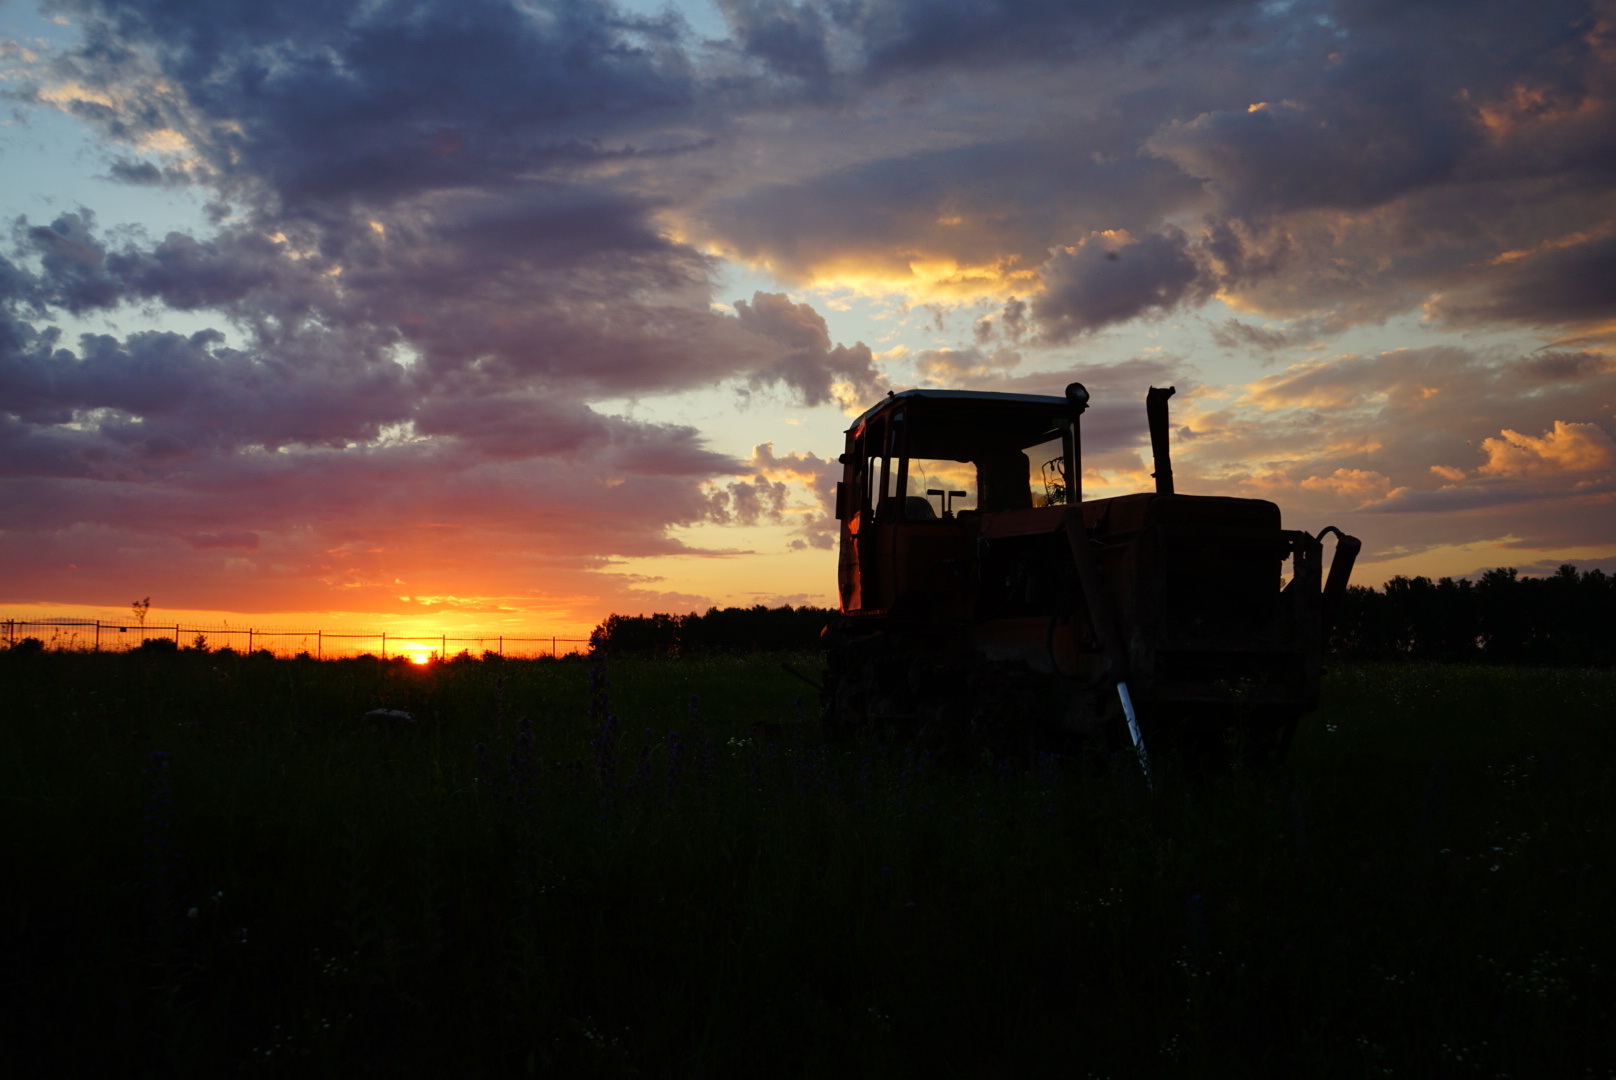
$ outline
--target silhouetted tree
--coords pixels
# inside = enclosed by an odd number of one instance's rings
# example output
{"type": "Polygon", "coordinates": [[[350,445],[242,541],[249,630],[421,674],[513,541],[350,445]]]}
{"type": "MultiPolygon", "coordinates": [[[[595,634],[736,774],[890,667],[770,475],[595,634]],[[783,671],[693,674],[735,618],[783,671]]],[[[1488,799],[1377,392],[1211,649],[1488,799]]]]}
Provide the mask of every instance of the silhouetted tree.
{"type": "Polygon", "coordinates": [[[774,609],[759,605],[749,608],[711,608],[704,614],[693,613],[682,615],[658,613],[647,616],[610,615],[595,631],[602,646],[611,652],[668,655],[710,652],[743,652],[817,648],[821,631],[835,612],[823,608],[782,606],[774,609]]]}
{"type": "Polygon", "coordinates": [[[1522,577],[1514,567],[1488,570],[1476,580],[1393,577],[1380,591],[1357,586],[1349,589],[1329,641],[1333,653],[1356,658],[1539,664],[1616,665],[1616,580],[1598,569],[1584,572],[1565,564],[1549,577],[1522,577]]]}

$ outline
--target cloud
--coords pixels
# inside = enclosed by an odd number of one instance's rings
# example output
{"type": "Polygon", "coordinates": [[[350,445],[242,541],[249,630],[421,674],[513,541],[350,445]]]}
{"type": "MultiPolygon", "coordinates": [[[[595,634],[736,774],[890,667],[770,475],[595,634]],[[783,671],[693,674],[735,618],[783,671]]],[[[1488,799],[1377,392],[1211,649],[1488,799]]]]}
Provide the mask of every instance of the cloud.
{"type": "Polygon", "coordinates": [[[1420,68],[1397,69],[1389,55],[1352,65],[1327,67],[1320,84],[1310,96],[1317,103],[1258,102],[1237,109],[1208,112],[1187,121],[1171,121],[1146,143],[1147,150],[1173,162],[1217,191],[1228,211],[1242,216],[1280,214],[1301,209],[1359,209],[1383,203],[1399,194],[1450,179],[1464,150],[1481,138],[1469,125],[1454,122],[1463,105],[1450,105],[1451,113],[1432,107],[1420,68]]]}
{"type": "Polygon", "coordinates": [[[954,386],[964,381],[1010,370],[1020,363],[1021,355],[1013,350],[985,350],[974,347],[961,350],[945,349],[923,350],[912,354],[908,357],[921,377],[932,384],[945,387],[954,386]]]}
{"type": "Polygon", "coordinates": [[[718,0],[718,4],[738,44],[747,56],[761,60],[769,69],[816,86],[825,83],[830,73],[826,21],[820,10],[812,4],[781,3],[776,0],[718,0]]]}
{"type": "Polygon", "coordinates": [[[1149,230],[1163,215],[1182,210],[1202,197],[1197,184],[1167,163],[1132,154],[1123,133],[1079,130],[1059,134],[969,141],[966,145],[876,149],[872,160],[768,183],[758,183],[705,200],[689,217],[692,230],[737,260],[764,265],[783,280],[807,284],[822,280],[851,281],[910,294],[919,300],[971,298],[1037,289],[1039,268],[1053,243],[1103,230],[1149,230]]]}
{"type": "Polygon", "coordinates": [[[735,481],[717,488],[711,493],[708,513],[711,520],[721,524],[736,523],[744,525],[754,525],[762,521],[780,522],[790,491],[785,483],[768,481],[762,475],[750,480],[735,481]]]}
{"type": "Polygon", "coordinates": [[[939,5],[919,0],[875,0],[829,7],[859,36],[870,55],[869,66],[874,72],[894,74],[914,70],[1083,59],[1122,46],[1138,36],[1163,32],[1198,38],[1230,9],[1245,5],[1221,2],[1193,3],[1182,0],[1157,0],[1120,7],[1102,2],[1063,3],[1052,0],[997,0],[939,5]]]}
{"type": "Polygon", "coordinates": [[[1190,295],[1199,271],[1187,248],[1186,237],[1175,229],[1137,239],[1124,232],[1093,233],[1075,245],[1054,249],[1039,271],[1045,287],[1031,305],[1043,342],[1057,343],[1147,314],[1160,315],[1190,295]]]}
{"type": "Polygon", "coordinates": [[[1616,327],[1616,306],[1607,283],[1616,279],[1616,234],[1546,246],[1513,258],[1495,257],[1492,267],[1455,293],[1436,296],[1427,307],[1432,315],[1444,321],[1467,327],[1502,322],[1554,327],[1602,326],[1608,331],[1616,327]]]}
{"type": "Polygon", "coordinates": [[[1608,528],[1598,523],[1616,504],[1616,447],[1603,423],[1616,412],[1616,366],[1594,353],[1553,351],[1526,355],[1430,347],[1302,363],[1257,381],[1240,398],[1193,397],[1174,413],[1198,433],[1193,440],[1175,440],[1175,466],[1181,492],[1257,496],[1279,502],[1289,520],[1323,520],[1356,530],[1368,542],[1371,561],[1421,550],[1507,540],[1529,551],[1597,546],[1607,542],[1608,528]]]}
{"type": "Polygon", "coordinates": [[[1210,334],[1213,341],[1226,349],[1233,350],[1247,350],[1261,354],[1267,354],[1315,340],[1317,336],[1317,326],[1307,325],[1274,327],[1270,326],[1255,326],[1234,318],[1230,318],[1211,328],[1210,334]]]}
{"type": "Polygon", "coordinates": [[[161,130],[178,132],[221,187],[243,195],[268,187],[284,212],[343,206],[356,199],[391,201],[410,191],[476,186],[523,171],[597,160],[625,151],[600,140],[642,132],[647,116],[677,114],[695,91],[677,20],[629,17],[609,4],[575,0],[562,4],[424,3],[405,11],[354,2],[319,4],[295,0],[267,13],[244,3],[182,3],[142,8],[87,0],[59,5],[84,24],[88,45],[56,62],[56,78],[85,89],[70,101],[124,142],[161,130]]]}
{"type": "Polygon", "coordinates": [[[1327,476],[1309,476],[1302,480],[1299,486],[1305,491],[1328,493],[1349,505],[1361,505],[1371,500],[1385,497],[1391,488],[1391,482],[1386,476],[1371,470],[1338,468],[1327,476]]]}
{"type": "Polygon", "coordinates": [[[882,380],[875,368],[871,350],[861,342],[852,346],[832,345],[825,320],[810,305],[793,303],[786,295],[756,292],[751,301],[738,300],[733,304],[740,327],[780,345],[778,361],[753,373],[752,380],[755,386],[777,381],[795,390],[806,405],[857,400],[874,396],[882,387],[882,380]]]}
{"type": "Polygon", "coordinates": [[[250,532],[232,532],[223,534],[203,533],[188,535],[182,538],[194,549],[200,550],[211,549],[235,549],[254,550],[258,549],[260,541],[258,534],[250,532]]]}
{"type": "Polygon", "coordinates": [[[1505,429],[1498,438],[1483,439],[1481,446],[1489,460],[1478,469],[1481,473],[1498,476],[1517,476],[1573,472],[1585,472],[1616,467],[1616,442],[1597,425],[1590,423],[1567,423],[1556,419],[1553,427],[1540,438],[1505,429]]]}
{"type": "MultiPolygon", "coordinates": [[[[1190,9],[1176,4],[1131,5],[1125,15],[1088,5],[993,3],[943,6],[915,2],[820,6],[826,42],[843,35],[847,77],[862,73],[893,96],[877,99],[894,118],[884,129],[842,113],[840,129],[854,140],[821,159],[781,152],[782,165],[752,185],[733,182],[697,212],[702,234],[726,252],[799,282],[852,279],[922,297],[1101,292],[1089,266],[1043,265],[1049,249],[1080,246],[1088,235],[1120,230],[1141,238],[1182,229],[1181,260],[1167,260],[1122,295],[1155,300],[1107,306],[1066,297],[1045,303],[1054,312],[1075,306],[1077,318],[1056,333],[1079,333],[1111,313],[1126,320],[1218,294],[1271,318],[1306,318],[1334,330],[1424,308],[1455,324],[1499,320],[1535,327],[1602,325],[1616,317],[1609,296],[1597,290],[1606,258],[1599,241],[1503,266],[1494,259],[1609,220],[1608,191],[1616,176],[1616,26],[1597,4],[1487,5],[1461,16],[1445,8],[1323,3],[1298,8],[1241,4],[1190,9]],[[941,71],[953,80],[946,95],[928,89],[941,71]]],[[[816,134],[813,119],[797,114],[790,132],[816,134]]]]}
{"type": "Polygon", "coordinates": [[[754,447],[750,464],[761,476],[776,481],[793,481],[800,484],[812,494],[815,503],[801,517],[799,534],[792,542],[792,546],[829,550],[835,546],[839,528],[835,518],[835,489],[843,473],[841,464],[834,458],[821,458],[812,453],[798,453],[776,454],[773,443],[767,442],[754,447]]]}

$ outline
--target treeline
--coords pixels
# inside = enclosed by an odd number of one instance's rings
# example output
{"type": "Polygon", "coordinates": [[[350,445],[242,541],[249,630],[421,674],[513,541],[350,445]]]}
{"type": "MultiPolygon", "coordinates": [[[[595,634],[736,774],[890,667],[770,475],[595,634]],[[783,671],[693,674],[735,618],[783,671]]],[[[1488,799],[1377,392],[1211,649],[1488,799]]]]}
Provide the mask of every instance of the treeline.
{"type": "Polygon", "coordinates": [[[749,608],[711,608],[704,614],[692,613],[684,615],[658,613],[647,616],[612,615],[596,628],[591,640],[612,653],[643,653],[682,655],[706,652],[744,652],[819,648],[821,631],[837,612],[811,606],[770,608],[759,605],[749,608]]]}
{"type": "Polygon", "coordinates": [[[1348,592],[1330,643],[1335,654],[1356,659],[1397,659],[1553,665],[1616,665],[1616,578],[1597,569],[1580,573],[1574,566],[1564,565],[1549,577],[1521,577],[1514,568],[1488,570],[1477,580],[1394,577],[1379,590],[1354,586],[1348,592]]]}
{"type": "MultiPolygon", "coordinates": [[[[1584,572],[1566,564],[1550,577],[1522,577],[1514,567],[1488,570],[1478,580],[1397,576],[1378,589],[1356,586],[1349,588],[1330,638],[1330,652],[1349,659],[1481,662],[1506,664],[1616,666],[1616,577],[1597,569],[1584,572]]],[[[711,609],[704,614],[610,615],[595,631],[594,641],[614,653],[675,655],[819,648],[821,630],[836,614],[835,610],[806,606],[711,609]]]]}

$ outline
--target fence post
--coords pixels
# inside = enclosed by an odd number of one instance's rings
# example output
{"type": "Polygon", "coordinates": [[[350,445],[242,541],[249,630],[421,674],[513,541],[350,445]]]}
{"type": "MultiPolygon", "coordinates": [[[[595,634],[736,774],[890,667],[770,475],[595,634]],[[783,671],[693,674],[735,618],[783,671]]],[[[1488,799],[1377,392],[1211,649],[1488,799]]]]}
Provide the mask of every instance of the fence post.
{"type": "Polygon", "coordinates": [[[251,655],[253,642],[253,628],[248,628],[248,642],[247,651],[248,655],[251,655]]]}
{"type": "Polygon", "coordinates": [[[317,660],[323,659],[323,631],[317,629],[317,660]]]}
{"type": "Polygon", "coordinates": [[[177,648],[180,644],[180,632],[181,628],[177,622],[174,628],[175,634],[175,641],[177,648]]]}
{"type": "Polygon", "coordinates": [[[386,646],[386,634],[384,630],[381,635],[381,645],[382,657],[385,661],[387,657],[386,646]]]}
{"type": "Polygon", "coordinates": [[[498,639],[498,646],[500,655],[503,657],[503,637],[501,634],[498,639]]]}
{"type": "Polygon", "coordinates": [[[447,660],[446,639],[446,635],[440,635],[440,647],[439,660],[447,660]]]}
{"type": "Polygon", "coordinates": [[[556,639],[554,635],[552,638],[552,658],[557,658],[556,639]]]}
{"type": "Polygon", "coordinates": [[[95,640],[94,651],[99,652],[100,624],[98,618],[95,623],[95,640]]]}

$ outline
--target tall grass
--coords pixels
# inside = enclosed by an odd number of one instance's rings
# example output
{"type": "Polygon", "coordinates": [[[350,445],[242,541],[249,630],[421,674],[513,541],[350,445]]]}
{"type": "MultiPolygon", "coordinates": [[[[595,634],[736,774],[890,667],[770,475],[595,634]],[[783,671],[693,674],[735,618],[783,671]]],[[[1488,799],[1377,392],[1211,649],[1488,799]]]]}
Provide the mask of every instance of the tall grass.
{"type": "Polygon", "coordinates": [[[1160,761],[1153,795],[1126,762],[1101,770],[1058,758],[934,757],[916,746],[824,742],[779,657],[619,662],[594,678],[586,660],[404,664],[51,654],[0,657],[0,747],[8,856],[0,884],[8,1055],[35,1075],[94,1067],[155,1074],[705,1076],[1461,1076],[1610,1076],[1615,953],[1611,926],[1612,672],[1365,665],[1338,670],[1283,770],[1184,784],[1160,761]],[[377,726],[362,715],[378,706],[411,712],[414,723],[377,726]]]}

